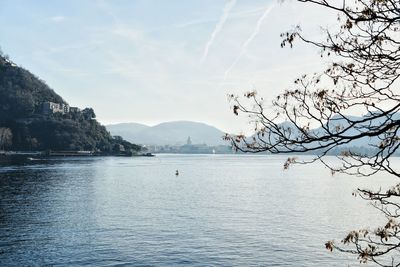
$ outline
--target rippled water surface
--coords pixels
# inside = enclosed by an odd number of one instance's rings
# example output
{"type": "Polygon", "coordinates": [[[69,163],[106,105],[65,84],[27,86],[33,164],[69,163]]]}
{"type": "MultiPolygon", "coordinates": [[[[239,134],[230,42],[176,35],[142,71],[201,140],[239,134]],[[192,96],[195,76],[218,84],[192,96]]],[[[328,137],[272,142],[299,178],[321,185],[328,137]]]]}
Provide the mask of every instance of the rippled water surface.
{"type": "Polygon", "coordinates": [[[384,177],[360,178],[332,175],[320,165],[296,166],[284,172],[282,166],[286,158],[273,156],[225,155],[158,155],[153,158],[102,158],[51,160],[28,165],[0,167],[0,266],[197,266],[345,266],[357,264],[357,260],[339,253],[330,253],[324,249],[324,242],[330,239],[340,239],[351,229],[376,224],[380,221],[376,211],[361,199],[352,197],[351,192],[359,186],[375,187],[394,183],[384,177]],[[174,175],[177,168],[180,173],[179,177],[174,175]]]}

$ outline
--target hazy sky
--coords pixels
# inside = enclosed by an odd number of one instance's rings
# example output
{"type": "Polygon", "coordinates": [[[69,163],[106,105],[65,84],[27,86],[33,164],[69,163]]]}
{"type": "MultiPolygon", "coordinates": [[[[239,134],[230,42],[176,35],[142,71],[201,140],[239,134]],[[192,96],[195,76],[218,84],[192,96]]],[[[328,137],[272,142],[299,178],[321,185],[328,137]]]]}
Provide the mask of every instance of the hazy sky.
{"type": "Polygon", "coordinates": [[[234,116],[226,97],[227,93],[240,93],[255,89],[269,100],[289,85],[296,77],[304,72],[321,69],[323,65],[316,49],[299,43],[294,49],[281,48],[279,34],[300,24],[308,37],[322,38],[320,27],[334,22],[335,16],[312,5],[288,0],[282,4],[272,0],[125,0],[88,0],[44,1],[0,0],[0,47],[16,63],[26,68],[44,80],[72,106],[93,107],[100,122],[107,124],[121,122],[138,122],[152,125],[160,122],[176,120],[190,120],[208,123],[226,131],[238,132],[246,129],[245,119],[234,116]]]}

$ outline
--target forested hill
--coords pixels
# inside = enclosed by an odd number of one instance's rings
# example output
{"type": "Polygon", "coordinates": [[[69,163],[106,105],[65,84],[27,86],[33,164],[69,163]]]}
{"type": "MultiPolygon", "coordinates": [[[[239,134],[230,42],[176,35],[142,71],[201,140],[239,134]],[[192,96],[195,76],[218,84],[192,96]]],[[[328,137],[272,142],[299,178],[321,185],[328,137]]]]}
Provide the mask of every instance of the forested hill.
{"type": "Polygon", "coordinates": [[[66,103],[63,99],[45,84],[45,82],[41,80],[29,72],[29,71],[17,66],[3,56],[0,56],[0,124],[12,119],[30,116],[40,109],[42,102],[47,101],[58,103],[66,103]]]}
{"type": "Polygon", "coordinates": [[[120,138],[113,138],[103,125],[96,121],[93,109],[89,108],[84,109],[70,108],[65,100],[57,94],[43,81],[25,69],[16,65],[1,53],[0,58],[0,150],[84,150],[110,152],[122,149],[140,151],[140,147],[130,143],[120,138]],[[44,109],[44,103],[53,103],[61,108],[49,111],[44,109]]]}

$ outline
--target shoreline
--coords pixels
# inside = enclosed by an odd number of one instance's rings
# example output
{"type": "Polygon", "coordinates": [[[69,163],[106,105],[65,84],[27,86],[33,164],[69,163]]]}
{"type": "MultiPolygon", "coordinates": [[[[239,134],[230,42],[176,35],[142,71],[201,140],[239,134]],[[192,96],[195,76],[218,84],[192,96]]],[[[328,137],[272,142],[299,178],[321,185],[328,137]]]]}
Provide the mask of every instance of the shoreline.
{"type": "Polygon", "coordinates": [[[154,157],[155,155],[151,153],[141,153],[137,154],[131,153],[107,153],[84,151],[0,151],[0,163],[16,161],[29,161],[41,159],[42,160],[53,158],[79,157],[154,157]]]}

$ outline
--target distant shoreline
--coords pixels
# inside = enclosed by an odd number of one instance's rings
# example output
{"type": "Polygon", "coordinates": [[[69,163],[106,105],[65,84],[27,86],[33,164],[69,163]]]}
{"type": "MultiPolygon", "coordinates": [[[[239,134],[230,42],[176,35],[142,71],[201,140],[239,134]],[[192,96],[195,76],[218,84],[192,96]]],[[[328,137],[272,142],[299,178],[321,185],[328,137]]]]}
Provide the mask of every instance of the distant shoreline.
{"type": "Polygon", "coordinates": [[[29,161],[39,159],[57,158],[76,157],[152,157],[156,155],[149,153],[142,153],[136,154],[116,152],[117,153],[90,152],[92,151],[0,151],[0,162],[17,161],[29,161]]]}

